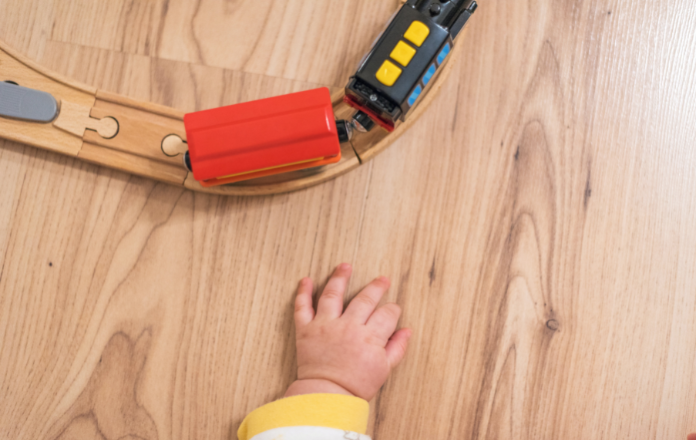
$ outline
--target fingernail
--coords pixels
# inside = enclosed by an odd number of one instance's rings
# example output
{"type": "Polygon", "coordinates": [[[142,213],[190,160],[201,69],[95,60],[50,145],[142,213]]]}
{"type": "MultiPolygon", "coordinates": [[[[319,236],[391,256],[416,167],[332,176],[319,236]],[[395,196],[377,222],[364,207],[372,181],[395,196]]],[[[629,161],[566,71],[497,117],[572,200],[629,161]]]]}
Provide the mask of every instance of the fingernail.
{"type": "Polygon", "coordinates": [[[340,264],[339,268],[343,270],[347,270],[351,269],[351,265],[348,263],[344,263],[340,264]]]}

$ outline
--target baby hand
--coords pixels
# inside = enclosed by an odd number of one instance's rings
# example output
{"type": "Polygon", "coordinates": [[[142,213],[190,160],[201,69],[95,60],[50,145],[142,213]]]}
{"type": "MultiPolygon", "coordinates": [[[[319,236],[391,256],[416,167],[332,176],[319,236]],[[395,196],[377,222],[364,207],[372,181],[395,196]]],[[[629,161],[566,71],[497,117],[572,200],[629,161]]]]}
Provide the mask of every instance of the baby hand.
{"type": "Polygon", "coordinates": [[[325,393],[353,395],[369,401],[375,396],[386,380],[390,372],[403,359],[411,333],[410,329],[402,329],[395,332],[401,309],[397,304],[388,304],[376,309],[382,297],[390,285],[389,279],[383,277],[377,278],[366,286],[343,311],[343,297],[352,269],[349,264],[342,264],[334,272],[321,296],[315,313],[312,303],[312,280],[308,278],[302,280],[298,288],[295,309],[296,339],[298,364],[298,379],[287,390],[285,397],[302,394],[325,393]]]}

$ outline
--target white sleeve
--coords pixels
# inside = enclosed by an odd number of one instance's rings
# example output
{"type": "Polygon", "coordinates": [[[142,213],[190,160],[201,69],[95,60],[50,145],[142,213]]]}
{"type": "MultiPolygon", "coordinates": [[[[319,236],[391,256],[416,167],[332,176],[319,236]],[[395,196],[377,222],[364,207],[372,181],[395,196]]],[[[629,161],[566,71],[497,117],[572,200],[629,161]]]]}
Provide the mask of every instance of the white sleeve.
{"type": "Polygon", "coordinates": [[[296,426],[294,427],[286,427],[278,428],[263,432],[255,436],[250,440],[371,440],[369,436],[359,434],[355,432],[345,431],[332,428],[309,426],[296,426]]]}

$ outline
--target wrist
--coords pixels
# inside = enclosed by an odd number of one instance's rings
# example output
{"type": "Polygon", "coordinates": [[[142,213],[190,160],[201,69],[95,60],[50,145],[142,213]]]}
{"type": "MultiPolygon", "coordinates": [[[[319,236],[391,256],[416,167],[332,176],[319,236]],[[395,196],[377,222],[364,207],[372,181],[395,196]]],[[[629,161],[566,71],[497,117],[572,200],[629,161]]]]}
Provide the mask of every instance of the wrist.
{"type": "Polygon", "coordinates": [[[338,394],[354,396],[354,394],[332,381],[323,379],[304,379],[300,380],[298,379],[290,385],[284,396],[284,397],[288,397],[307,394],[338,394]]]}

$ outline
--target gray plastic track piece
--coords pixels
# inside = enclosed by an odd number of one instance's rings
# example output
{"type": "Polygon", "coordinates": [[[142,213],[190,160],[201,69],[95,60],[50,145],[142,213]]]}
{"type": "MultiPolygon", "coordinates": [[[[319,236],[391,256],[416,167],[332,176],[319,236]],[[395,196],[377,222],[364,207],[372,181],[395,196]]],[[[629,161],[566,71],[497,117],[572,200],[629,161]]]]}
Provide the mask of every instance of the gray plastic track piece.
{"type": "Polygon", "coordinates": [[[47,123],[53,121],[58,114],[58,108],[57,101],[51,94],[5,82],[0,82],[0,116],[3,117],[41,123],[47,123]]]}

